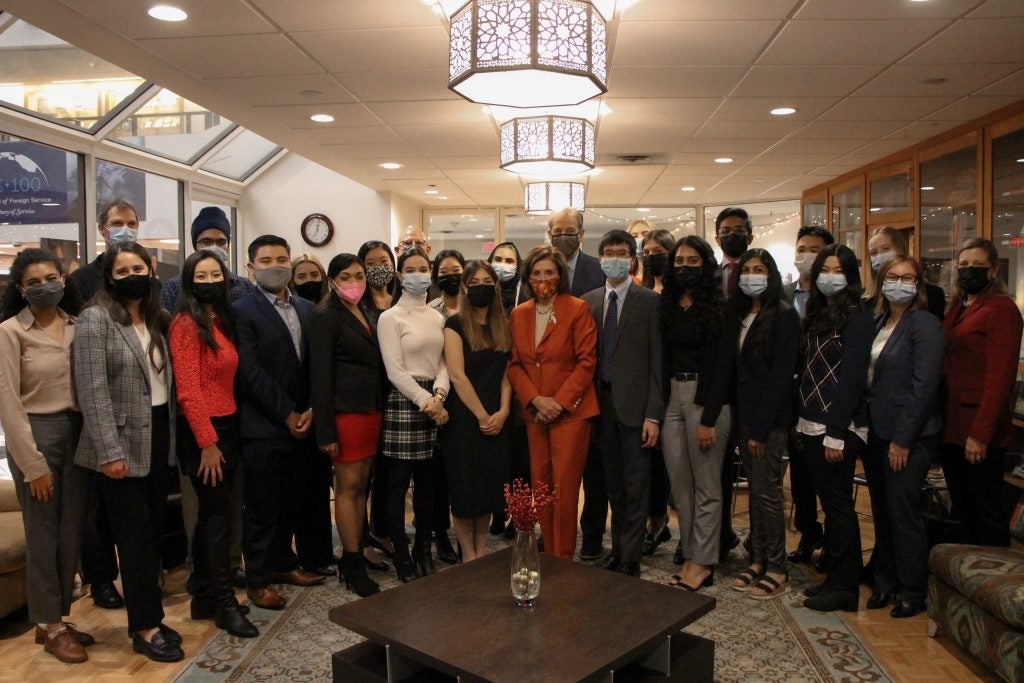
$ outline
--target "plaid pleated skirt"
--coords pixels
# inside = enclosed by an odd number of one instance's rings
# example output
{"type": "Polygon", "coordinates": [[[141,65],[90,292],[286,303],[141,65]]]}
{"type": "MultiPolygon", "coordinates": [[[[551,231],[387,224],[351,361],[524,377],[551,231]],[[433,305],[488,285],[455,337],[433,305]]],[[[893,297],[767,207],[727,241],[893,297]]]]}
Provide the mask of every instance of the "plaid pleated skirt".
{"type": "MultiPolygon", "coordinates": [[[[384,456],[400,459],[423,460],[431,458],[437,435],[437,427],[434,421],[421,412],[418,406],[393,387],[388,396],[385,409],[382,452],[384,456]]],[[[433,392],[434,379],[415,379],[425,390],[433,392]]]]}

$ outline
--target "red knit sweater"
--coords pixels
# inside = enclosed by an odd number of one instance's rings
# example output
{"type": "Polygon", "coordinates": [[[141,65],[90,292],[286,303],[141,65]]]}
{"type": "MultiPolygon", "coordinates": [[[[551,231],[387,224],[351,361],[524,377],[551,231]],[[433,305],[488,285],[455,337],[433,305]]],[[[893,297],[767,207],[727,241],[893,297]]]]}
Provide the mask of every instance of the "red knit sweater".
{"type": "Polygon", "coordinates": [[[169,344],[178,400],[179,412],[184,414],[200,448],[205,448],[216,443],[218,439],[210,418],[230,415],[236,412],[234,393],[234,380],[238,365],[236,346],[226,336],[218,325],[214,325],[214,337],[219,348],[215,351],[204,345],[198,326],[190,316],[179,314],[174,317],[170,327],[169,344]]]}

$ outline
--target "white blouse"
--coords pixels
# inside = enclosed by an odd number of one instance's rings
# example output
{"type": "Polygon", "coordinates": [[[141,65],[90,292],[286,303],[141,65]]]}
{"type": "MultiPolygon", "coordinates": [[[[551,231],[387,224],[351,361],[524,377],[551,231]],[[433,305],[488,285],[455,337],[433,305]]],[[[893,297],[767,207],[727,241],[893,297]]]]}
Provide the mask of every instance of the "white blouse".
{"type": "Polygon", "coordinates": [[[443,330],[444,320],[442,315],[425,304],[425,295],[414,296],[404,292],[396,305],[381,313],[378,325],[378,340],[389,380],[401,394],[421,408],[425,405],[432,395],[417,383],[417,379],[434,380],[433,389],[449,392],[450,383],[443,356],[444,344],[443,330]]]}

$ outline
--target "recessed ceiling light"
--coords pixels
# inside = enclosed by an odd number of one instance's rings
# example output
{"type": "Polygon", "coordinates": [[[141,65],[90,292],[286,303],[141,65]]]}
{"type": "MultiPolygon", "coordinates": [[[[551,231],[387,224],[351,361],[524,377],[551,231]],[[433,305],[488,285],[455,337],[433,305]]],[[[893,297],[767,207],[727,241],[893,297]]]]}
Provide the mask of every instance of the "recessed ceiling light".
{"type": "Polygon", "coordinates": [[[1019,158],[1018,160],[1017,158],[1017,163],[1024,163],[1024,158],[1019,158]]]}
{"type": "Polygon", "coordinates": [[[922,186],[921,189],[923,191],[930,191],[935,189],[934,186],[922,186]]]}
{"type": "Polygon", "coordinates": [[[871,209],[870,207],[870,212],[880,212],[882,208],[878,207],[872,207],[871,209]]]}
{"type": "Polygon", "coordinates": [[[473,236],[477,239],[483,239],[485,235],[481,234],[477,234],[473,236]]]}
{"type": "Polygon", "coordinates": [[[402,168],[403,164],[396,162],[386,162],[379,164],[379,167],[386,170],[396,170],[402,168]]]}
{"type": "Polygon", "coordinates": [[[682,188],[681,186],[681,191],[686,192],[691,192],[695,191],[696,188],[692,186],[683,186],[682,188]]]}
{"type": "Polygon", "coordinates": [[[449,197],[442,195],[440,195],[436,197],[436,199],[441,200],[447,200],[448,198],[449,197]]]}
{"type": "Polygon", "coordinates": [[[734,161],[733,158],[727,157],[720,157],[715,159],[715,163],[724,164],[732,163],[734,161]]]}
{"type": "Polygon", "coordinates": [[[148,13],[152,18],[163,21],[172,22],[179,22],[188,19],[188,14],[179,8],[166,5],[158,5],[149,9],[148,13]]]}
{"type": "Polygon", "coordinates": [[[650,212],[650,208],[639,208],[637,209],[639,212],[643,212],[645,213],[650,212]]]}
{"type": "Polygon", "coordinates": [[[315,122],[322,123],[329,123],[334,121],[335,119],[332,115],[328,114],[324,114],[315,114],[310,116],[310,119],[315,122]]]}
{"type": "Polygon", "coordinates": [[[435,189],[427,189],[426,191],[425,189],[425,194],[432,195],[438,195],[439,191],[435,189]]]}
{"type": "Polygon", "coordinates": [[[797,110],[791,107],[780,107],[771,110],[770,113],[776,116],[785,116],[794,114],[797,110]]]}

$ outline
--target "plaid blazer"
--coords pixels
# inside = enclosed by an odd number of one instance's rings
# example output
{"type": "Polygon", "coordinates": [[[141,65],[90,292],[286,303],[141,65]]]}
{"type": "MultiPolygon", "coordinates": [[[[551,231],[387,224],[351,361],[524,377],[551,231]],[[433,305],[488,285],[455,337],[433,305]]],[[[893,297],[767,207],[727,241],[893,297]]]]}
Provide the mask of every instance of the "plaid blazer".
{"type": "MultiPolygon", "coordinates": [[[[95,306],[85,309],[80,315],[73,344],[73,367],[76,395],[83,417],[83,430],[75,458],[76,465],[101,472],[104,464],[124,459],[128,462],[128,477],[144,477],[149,473],[151,458],[151,436],[150,421],[152,417],[148,366],[149,360],[132,326],[116,324],[104,309],[95,306]]],[[[175,409],[171,365],[168,358],[165,366],[168,388],[170,424],[169,453],[175,453],[175,409]]]]}

